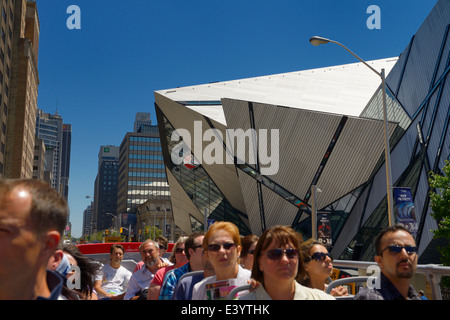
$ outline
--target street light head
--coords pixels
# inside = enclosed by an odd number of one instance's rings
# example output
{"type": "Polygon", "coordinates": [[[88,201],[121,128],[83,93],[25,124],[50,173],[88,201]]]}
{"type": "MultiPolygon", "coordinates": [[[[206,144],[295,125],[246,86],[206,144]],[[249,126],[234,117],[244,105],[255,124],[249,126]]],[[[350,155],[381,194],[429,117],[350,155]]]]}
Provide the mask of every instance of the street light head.
{"type": "Polygon", "coordinates": [[[309,39],[309,40],[312,45],[317,46],[321,44],[325,44],[329,42],[330,42],[330,40],[322,37],[316,36],[314,36],[309,39]]]}

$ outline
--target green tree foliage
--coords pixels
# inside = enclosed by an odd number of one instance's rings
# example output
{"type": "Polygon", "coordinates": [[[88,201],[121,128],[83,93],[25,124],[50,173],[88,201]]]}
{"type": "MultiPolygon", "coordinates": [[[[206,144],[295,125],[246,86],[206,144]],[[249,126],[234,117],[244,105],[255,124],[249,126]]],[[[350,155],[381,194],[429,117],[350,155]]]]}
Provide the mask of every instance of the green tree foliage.
{"type": "MultiPolygon", "coordinates": [[[[447,161],[442,171],[442,174],[438,174],[432,173],[429,182],[432,189],[430,193],[430,204],[433,212],[432,216],[438,221],[438,229],[433,231],[435,239],[440,238],[444,238],[450,240],[450,161],[447,161]]],[[[438,248],[441,254],[441,260],[444,265],[450,266],[450,241],[447,246],[438,248]]],[[[450,287],[450,277],[445,277],[442,282],[446,287],[450,287]]]]}

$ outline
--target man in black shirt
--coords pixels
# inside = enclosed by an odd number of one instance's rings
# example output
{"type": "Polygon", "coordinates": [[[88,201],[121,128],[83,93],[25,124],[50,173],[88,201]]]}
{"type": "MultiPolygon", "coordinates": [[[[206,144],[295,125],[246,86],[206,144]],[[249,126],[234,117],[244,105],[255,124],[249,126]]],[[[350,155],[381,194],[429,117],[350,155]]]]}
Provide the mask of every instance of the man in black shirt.
{"type": "Polygon", "coordinates": [[[414,239],[407,229],[400,225],[396,225],[382,230],[377,237],[375,244],[376,252],[375,260],[381,270],[379,287],[369,288],[362,288],[354,298],[356,300],[404,300],[408,299],[415,300],[420,300],[419,295],[409,282],[416,271],[418,257],[416,244],[414,239]]]}

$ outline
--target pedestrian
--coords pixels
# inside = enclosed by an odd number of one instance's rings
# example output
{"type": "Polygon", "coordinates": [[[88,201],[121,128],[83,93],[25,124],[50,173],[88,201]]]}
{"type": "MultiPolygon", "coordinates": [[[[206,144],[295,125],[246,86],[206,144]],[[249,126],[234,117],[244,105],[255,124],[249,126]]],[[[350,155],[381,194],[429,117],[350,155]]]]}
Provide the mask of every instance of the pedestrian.
{"type": "Polygon", "coordinates": [[[202,245],[204,234],[201,232],[196,232],[188,236],[185,242],[185,252],[188,262],[182,266],[167,274],[161,287],[159,296],[159,300],[171,300],[177,283],[181,276],[189,272],[203,270],[202,252],[203,254],[202,245]]]}
{"type": "Polygon", "coordinates": [[[375,259],[381,270],[379,281],[375,281],[376,286],[361,288],[354,298],[356,300],[421,300],[418,294],[410,283],[411,279],[415,272],[417,265],[418,256],[416,243],[413,237],[407,229],[400,225],[395,225],[383,229],[378,235],[375,241],[375,248],[376,252],[375,259]]]}
{"type": "Polygon", "coordinates": [[[82,299],[87,300],[98,300],[98,296],[94,288],[94,279],[96,274],[100,271],[101,265],[82,254],[76,245],[68,244],[70,245],[63,245],[61,249],[71,265],[66,277],[70,283],[71,282],[74,290],[80,294],[82,299]],[[77,279],[79,279],[79,287],[76,287],[77,279]],[[79,274],[75,273],[79,272],[79,274]]]}
{"type": "Polygon", "coordinates": [[[68,207],[66,202],[48,183],[33,179],[0,179],[0,300],[15,300],[22,299],[26,300],[41,299],[55,300],[59,298],[62,290],[64,278],[55,272],[47,269],[51,257],[58,247],[64,233],[68,217],[68,207]]]}
{"type": "Polygon", "coordinates": [[[240,300],[334,300],[333,296],[327,294],[321,290],[309,288],[301,285],[297,282],[303,276],[304,272],[303,262],[300,258],[300,245],[302,241],[301,235],[289,227],[285,226],[276,226],[266,230],[261,236],[255,249],[255,259],[252,270],[252,279],[259,283],[254,290],[237,298],[240,300]]]}
{"type": "MultiPolygon", "coordinates": [[[[303,285],[308,287],[326,291],[328,281],[333,272],[333,259],[324,245],[318,241],[313,239],[309,239],[301,244],[300,249],[301,255],[304,260],[304,265],[305,273],[299,282],[303,285]]],[[[348,295],[348,291],[342,286],[333,288],[330,294],[334,296],[343,296],[348,295]]]]}
{"type": "Polygon", "coordinates": [[[195,285],[193,289],[192,300],[207,300],[226,299],[230,290],[235,286],[245,285],[250,279],[251,274],[250,270],[242,268],[238,263],[238,258],[241,250],[239,229],[232,222],[219,221],[210,226],[203,240],[203,248],[206,252],[209,259],[215,271],[215,275],[204,279],[195,285]]]}
{"type": "Polygon", "coordinates": [[[125,252],[124,247],[120,244],[113,244],[110,248],[110,262],[102,267],[100,272],[95,277],[95,289],[101,299],[122,300],[126,292],[128,283],[131,277],[132,273],[121,265],[125,252]]]}
{"type": "Polygon", "coordinates": [[[139,249],[144,266],[135,272],[133,274],[128,284],[127,291],[124,297],[124,300],[147,300],[148,289],[157,271],[161,268],[168,265],[162,259],[160,255],[160,250],[157,242],[150,239],[145,241],[140,245],[139,249]]]}
{"type": "Polygon", "coordinates": [[[214,269],[211,263],[207,257],[206,251],[202,249],[202,268],[203,272],[198,274],[186,275],[179,279],[179,280],[172,296],[172,300],[192,300],[192,295],[194,286],[199,282],[206,278],[213,276],[215,273],[214,269]]]}
{"type": "Polygon", "coordinates": [[[257,235],[248,235],[241,238],[241,244],[242,248],[240,256],[240,263],[243,268],[251,270],[253,265],[254,257],[254,252],[257,242],[259,238],[257,235]]]}
{"type": "Polygon", "coordinates": [[[151,282],[148,291],[147,300],[158,300],[159,298],[160,290],[164,280],[167,273],[172,271],[174,269],[179,268],[185,265],[188,261],[185,252],[185,242],[188,237],[186,236],[181,236],[174,245],[172,253],[168,260],[173,264],[162,268],[158,270],[151,282]]]}
{"type": "MultiPolygon", "coordinates": [[[[160,235],[156,237],[155,242],[158,244],[159,248],[159,252],[160,258],[164,263],[168,265],[172,265],[172,263],[165,257],[164,256],[168,248],[168,240],[164,237],[160,235]]],[[[141,260],[141,261],[137,263],[133,271],[133,274],[144,266],[145,262],[141,260]]]]}
{"type": "Polygon", "coordinates": [[[429,300],[425,295],[424,291],[423,290],[419,290],[421,291],[418,291],[419,296],[421,300],[429,300]]]}

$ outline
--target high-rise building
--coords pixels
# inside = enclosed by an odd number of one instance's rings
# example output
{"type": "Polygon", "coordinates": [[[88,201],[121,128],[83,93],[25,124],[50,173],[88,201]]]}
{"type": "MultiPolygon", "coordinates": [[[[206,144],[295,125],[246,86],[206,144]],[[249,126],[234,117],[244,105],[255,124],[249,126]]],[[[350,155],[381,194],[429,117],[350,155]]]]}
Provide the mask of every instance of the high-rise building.
{"type": "Polygon", "coordinates": [[[138,112],[135,117],[134,128],[134,132],[138,132],[143,125],[146,126],[151,126],[151,118],[150,113],[148,113],[138,112]]]}
{"type": "Polygon", "coordinates": [[[99,153],[98,172],[95,183],[94,207],[92,215],[93,225],[98,231],[107,229],[112,226],[112,219],[117,216],[117,203],[118,181],[119,153],[119,147],[111,145],[104,146],[101,146],[99,153]]]}
{"type": "Polygon", "coordinates": [[[91,200],[91,202],[84,211],[83,214],[83,220],[82,229],[83,227],[82,234],[85,235],[92,234],[93,230],[92,217],[94,204],[91,200]]]}
{"type": "Polygon", "coordinates": [[[0,46],[0,123],[0,177],[4,176],[10,178],[31,178],[33,173],[33,164],[35,141],[35,128],[39,79],[37,66],[38,62],[39,32],[39,20],[35,1],[18,0],[14,1],[0,0],[1,9],[0,24],[1,33],[0,46]]]}
{"type": "Polygon", "coordinates": [[[135,213],[136,207],[150,199],[169,199],[170,195],[169,188],[166,177],[160,141],[158,127],[144,124],[140,126],[139,132],[126,133],[120,147],[119,172],[118,200],[117,207],[118,213],[135,213]]]}
{"type": "Polygon", "coordinates": [[[71,128],[71,124],[63,124],[63,119],[58,113],[52,114],[46,113],[39,109],[36,120],[36,136],[44,141],[46,150],[46,157],[47,165],[52,173],[52,177],[51,186],[67,199],[70,158],[71,128]]]}
{"type": "Polygon", "coordinates": [[[62,155],[61,172],[61,188],[63,197],[67,200],[68,199],[69,187],[70,163],[71,147],[71,139],[72,129],[71,124],[63,124],[62,147],[62,152],[61,157],[62,155]]]}

